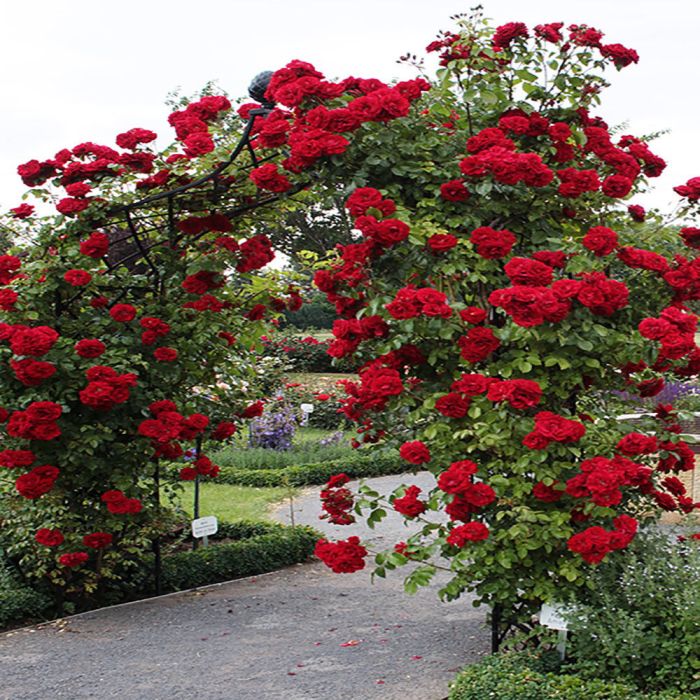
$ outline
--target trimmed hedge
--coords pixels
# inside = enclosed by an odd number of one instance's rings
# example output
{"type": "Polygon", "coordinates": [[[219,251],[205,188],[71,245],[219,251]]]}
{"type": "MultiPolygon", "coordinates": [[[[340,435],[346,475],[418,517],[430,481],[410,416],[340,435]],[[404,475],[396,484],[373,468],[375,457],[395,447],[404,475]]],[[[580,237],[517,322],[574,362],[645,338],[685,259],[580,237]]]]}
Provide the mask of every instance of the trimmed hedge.
{"type": "Polygon", "coordinates": [[[240,577],[265,573],[306,560],[310,557],[320,534],[310,527],[292,527],[271,523],[240,522],[240,523],[221,523],[216,538],[237,538],[230,542],[223,542],[193,551],[174,553],[163,558],[162,580],[163,590],[175,591],[213,584],[240,577]]]}
{"type": "Polygon", "coordinates": [[[333,475],[343,472],[352,478],[373,477],[404,473],[409,470],[407,464],[400,459],[397,453],[393,452],[388,454],[373,453],[366,456],[356,456],[346,459],[271,469],[247,469],[223,465],[214,483],[222,483],[255,487],[301,486],[323,484],[333,475]]]}
{"type": "MultiPolygon", "coordinates": [[[[320,533],[308,527],[291,527],[279,524],[249,521],[230,523],[222,522],[216,535],[210,538],[211,545],[205,548],[168,554],[162,558],[162,589],[167,593],[221,582],[241,577],[265,573],[307,560],[312,554],[320,533]]],[[[48,596],[21,585],[8,566],[0,562],[0,628],[39,618],[51,619],[57,610],[48,596]]],[[[150,554],[144,560],[139,572],[127,581],[119,582],[110,592],[110,605],[153,595],[153,560],[150,554]]]]}
{"type": "Polygon", "coordinates": [[[14,623],[29,619],[44,618],[51,616],[49,612],[53,606],[50,598],[44,594],[19,584],[14,581],[8,585],[4,583],[0,589],[0,629],[14,623]]]}
{"type": "Polygon", "coordinates": [[[649,694],[627,684],[595,679],[591,680],[564,673],[547,673],[539,659],[523,653],[513,653],[490,656],[462,671],[452,683],[449,700],[666,700],[692,700],[693,696],[675,691],[649,694]]]}

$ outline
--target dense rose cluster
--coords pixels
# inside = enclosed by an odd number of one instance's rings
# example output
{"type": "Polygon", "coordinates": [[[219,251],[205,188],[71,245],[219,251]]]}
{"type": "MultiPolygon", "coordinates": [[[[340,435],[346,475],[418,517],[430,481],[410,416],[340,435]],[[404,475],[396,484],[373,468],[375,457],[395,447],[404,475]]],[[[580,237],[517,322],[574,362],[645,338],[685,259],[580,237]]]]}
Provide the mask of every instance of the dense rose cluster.
{"type": "Polygon", "coordinates": [[[321,490],[320,495],[323,513],[320,517],[327,520],[331,523],[341,525],[348,525],[354,523],[356,519],[354,515],[350,512],[354,506],[354,498],[352,492],[344,486],[350,481],[347,475],[341,473],[331,477],[327,483],[325,488],[321,490]]]}
{"type": "Polygon", "coordinates": [[[352,536],[345,541],[329,542],[323,539],[319,540],[315,547],[314,554],[336,573],[352,573],[360,570],[365,567],[365,561],[364,559],[367,555],[367,550],[361,545],[358,537],[352,536]]]}

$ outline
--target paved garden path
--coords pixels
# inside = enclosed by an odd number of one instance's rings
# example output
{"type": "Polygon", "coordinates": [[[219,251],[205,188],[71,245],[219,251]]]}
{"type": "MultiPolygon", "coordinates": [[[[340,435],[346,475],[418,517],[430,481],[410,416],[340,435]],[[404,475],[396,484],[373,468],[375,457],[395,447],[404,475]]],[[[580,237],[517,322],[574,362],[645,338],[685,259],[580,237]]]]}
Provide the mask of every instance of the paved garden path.
{"type": "MultiPolygon", "coordinates": [[[[439,602],[435,593],[438,583],[410,598],[402,592],[401,575],[370,584],[367,571],[349,575],[334,575],[321,563],[309,563],[261,576],[98,611],[0,635],[0,700],[106,699],[147,700],[439,700],[447,695],[447,683],[461,665],[475,661],[488,650],[483,610],[473,608],[467,598],[446,605],[439,602]]],[[[397,517],[382,525],[381,536],[356,525],[344,529],[319,523],[317,494],[307,491],[296,503],[297,522],[308,522],[337,535],[358,534],[390,544],[404,538],[407,531],[397,517]]],[[[401,483],[400,476],[370,480],[383,489],[401,483]]],[[[432,477],[423,473],[411,481],[429,486],[432,477]]]]}

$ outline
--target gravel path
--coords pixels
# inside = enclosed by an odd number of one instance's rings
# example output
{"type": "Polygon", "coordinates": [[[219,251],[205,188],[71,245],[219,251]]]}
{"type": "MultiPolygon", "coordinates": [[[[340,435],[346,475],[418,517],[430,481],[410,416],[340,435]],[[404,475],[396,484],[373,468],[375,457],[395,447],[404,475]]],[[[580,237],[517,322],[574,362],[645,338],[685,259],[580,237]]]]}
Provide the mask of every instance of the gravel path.
{"type": "MultiPolygon", "coordinates": [[[[467,598],[443,605],[435,596],[441,580],[411,597],[403,593],[400,575],[370,585],[367,572],[338,576],[319,563],[309,563],[261,576],[102,610],[0,635],[0,700],[52,700],[56,698],[120,698],[124,700],[410,700],[439,700],[447,695],[447,683],[461,666],[476,660],[488,650],[488,634],[484,624],[484,612],[473,608],[467,598]]],[[[296,521],[312,524],[341,538],[353,533],[384,547],[406,537],[401,518],[388,518],[375,533],[360,525],[340,529],[318,521],[318,503],[317,490],[305,492],[295,503],[296,521]]],[[[402,476],[369,480],[381,491],[403,482],[402,476]]],[[[430,474],[407,478],[413,483],[430,485],[430,474]]],[[[289,515],[285,506],[277,512],[281,520],[289,515]]]]}

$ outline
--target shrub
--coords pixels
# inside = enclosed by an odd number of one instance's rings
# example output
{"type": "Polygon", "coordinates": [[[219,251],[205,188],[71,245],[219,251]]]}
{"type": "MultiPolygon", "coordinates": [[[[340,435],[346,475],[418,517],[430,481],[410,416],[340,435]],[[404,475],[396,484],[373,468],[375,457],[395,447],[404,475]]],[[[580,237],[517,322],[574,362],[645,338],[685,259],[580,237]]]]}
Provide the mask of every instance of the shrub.
{"type": "Polygon", "coordinates": [[[690,700],[690,695],[674,693],[648,694],[640,692],[632,685],[616,682],[582,678],[568,674],[547,673],[543,671],[541,659],[523,654],[504,654],[488,657],[462,671],[452,685],[449,700],[656,700],[690,700]]]}
{"type": "Polygon", "coordinates": [[[212,459],[222,467],[233,467],[245,469],[273,469],[331,460],[351,459],[357,456],[357,452],[351,448],[348,441],[338,444],[321,445],[319,441],[306,440],[294,445],[290,450],[278,451],[261,448],[242,448],[234,444],[212,455],[212,459]]]}
{"type": "Polygon", "coordinates": [[[330,341],[317,339],[310,335],[305,337],[283,336],[265,340],[265,352],[267,356],[279,358],[290,363],[295,372],[302,372],[331,373],[336,372],[353,372],[356,364],[349,360],[335,361],[327,353],[330,341]]]}
{"type": "Polygon", "coordinates": [[[236,539],[192,551],[175,553],[163,559],[163,590],[174,591],[212,584],[240,577],[264,573],[306,560],[312,553],[319,534],[309,527],[287,527],[282,525],[259,523],[221,524],[218,536],[236,539]]]}
{"type": "Polygon", "coordinates": [[[359,455],[351,458],[269,469],[248,469],[222,466],[217,482],[221,483],[238,484],[248,486],[264,487],[283,486],[301,486],[325,483],[333,475],[343,472],[352,478],[361,478],[403,473],[408,469],[393,451],[383,454],[359,455]]]}
{"type": "Polygon", "coordinates": [[[601,564],[590,576],[591,590],[580,593],[576,618],[572,624],[571,654],[574,661],[573,668],[583,676],[620,679],[653,690],[675,688],[685,691],[700,692],[700,547],[693,541],[683,544],[670,540],[666,534],[659,532],[648,532],[636,540],[624,555],[601,564]]]}
{"type": "Polygon", "coordinates": [[[284,325],[293,328],[301,330],[314,329],[330,329],[334,321],[337,317],[334,307],[321,295],[317,294],[309,301],[305,302],[301,308],[295,311],[284,311],[284,325]]]}
{"type": "Polygon", "coordinates": [[[51,599],[45,594],[22,585],[19,581],[19,577],[9,564],[0,559],[0,628],[26,619],[43,617],[47,614],[51,606],[51,599]]]}

